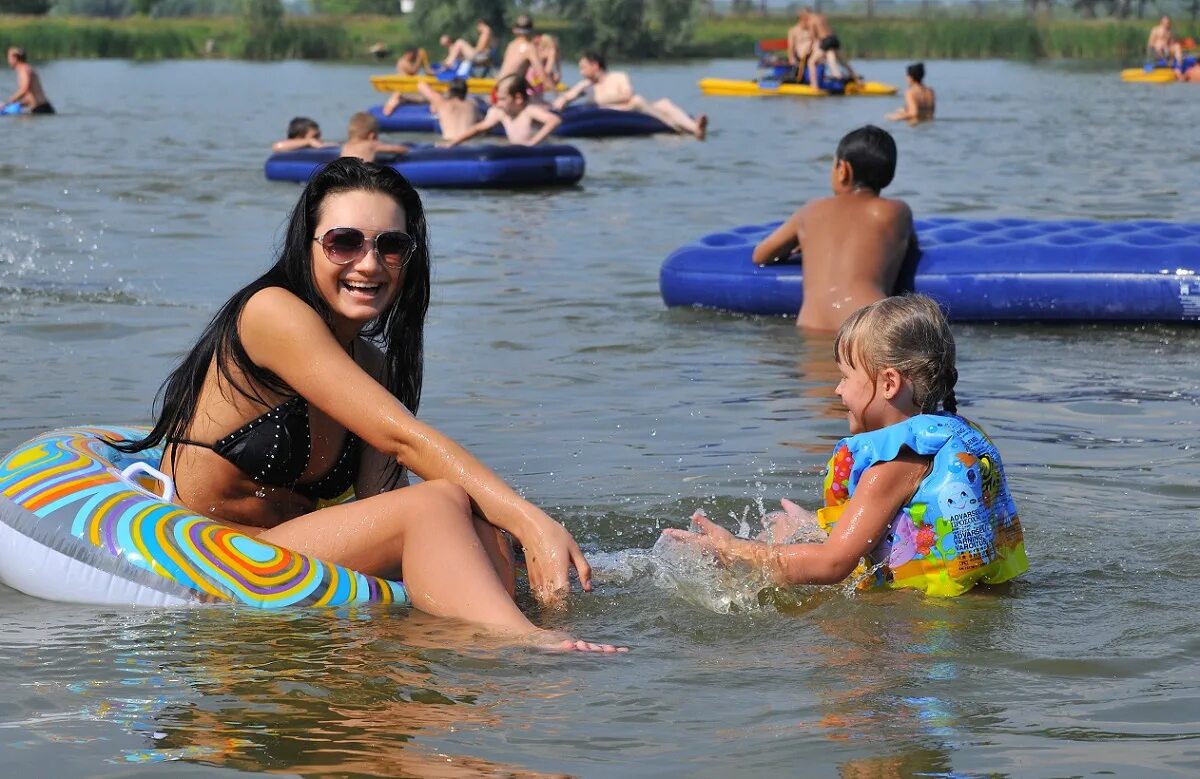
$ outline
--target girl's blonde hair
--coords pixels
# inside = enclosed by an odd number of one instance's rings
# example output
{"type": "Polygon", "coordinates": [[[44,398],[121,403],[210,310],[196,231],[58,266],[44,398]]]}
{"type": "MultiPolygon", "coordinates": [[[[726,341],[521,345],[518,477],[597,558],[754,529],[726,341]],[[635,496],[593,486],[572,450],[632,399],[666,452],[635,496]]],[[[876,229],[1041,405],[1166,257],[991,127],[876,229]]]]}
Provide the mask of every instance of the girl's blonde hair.
{"type": "Polygon", "coordinates": [[[882,368],[893,368],[912,383],[914,403],[925,413],[937,412],[939,404],[946,411],[955,413],[957,405],[954,390],[957,379],[955,342],[947,321],[937,303],[925,295],[908,294],[883,299],[856,311],[840,326],[834,342],[834,359],[855,368],[855,359],[861,360],[863,369],[874,379],[882,368]]]}

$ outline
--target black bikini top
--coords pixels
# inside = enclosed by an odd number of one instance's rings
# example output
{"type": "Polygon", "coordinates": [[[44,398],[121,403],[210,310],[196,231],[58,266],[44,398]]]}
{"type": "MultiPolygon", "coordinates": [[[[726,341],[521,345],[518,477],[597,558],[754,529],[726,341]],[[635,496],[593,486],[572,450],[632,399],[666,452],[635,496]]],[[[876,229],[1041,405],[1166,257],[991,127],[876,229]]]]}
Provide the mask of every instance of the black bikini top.
{"type": "Polygon", "coordinates": [[[311,438],[308,403],[302,396],[294,396],[212,444],[182,438],[172,439],[172,443],[196,446],[210,449],[258,482],[267,485],[288,488],[313,499],[330,499],[340,496],[354,484],[359,466],[360,439],[348,430],[339,456],[329,471],[315,481],[303,483],[297,481],[307,469],[311,453],[311,438]]]}

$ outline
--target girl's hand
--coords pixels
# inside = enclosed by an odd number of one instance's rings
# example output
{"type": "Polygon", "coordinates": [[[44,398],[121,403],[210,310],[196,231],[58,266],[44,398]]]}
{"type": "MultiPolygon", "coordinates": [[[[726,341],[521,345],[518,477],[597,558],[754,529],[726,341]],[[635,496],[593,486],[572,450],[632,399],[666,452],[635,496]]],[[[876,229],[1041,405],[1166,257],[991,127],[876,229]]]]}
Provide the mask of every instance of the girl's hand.
{"type": "Polygon", "coordinates": [[[569,590],[569,569],[574,566],[584,591],[591,591],[592,586],[590,566],[572,535],[561,525],[544,512],[531,505],[526,511],[531,529],[518,538],[525,550],[525,557],[531,591],[540,602],[548,604],[561,600],[569,590]]]}
{"type": "Polygon", "coordinates": [[[775,511],[768,514],[763,518],[762,523],[765,533],[758,535],[758,540],[770,543],[782,543],[794,536],[803,526],[815,524],[816,519],[814,514],[804,509],[788,499],[781,499],[782,511],[775,511]]]}
{"type": "Polygon", "coordinates": [[[691,518],[695,531],[669,528],[663,531],[663,535],[689,544],[713,555],[720,562],[726,565],[733,560],[742,558],[733,551],[735,546],[740,540],[727,530],[707,519],[702,510],[698,510],[691,518]]]}

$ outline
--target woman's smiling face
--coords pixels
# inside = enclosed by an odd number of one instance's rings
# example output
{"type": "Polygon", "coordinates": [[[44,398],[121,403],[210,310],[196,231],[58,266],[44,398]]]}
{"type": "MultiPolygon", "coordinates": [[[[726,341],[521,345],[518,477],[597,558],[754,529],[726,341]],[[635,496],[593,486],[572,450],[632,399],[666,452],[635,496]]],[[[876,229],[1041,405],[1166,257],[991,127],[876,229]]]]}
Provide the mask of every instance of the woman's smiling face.
{"type": "Polygon", "coordinates": [[[355,324],[360,328],[379,316],[391,303],[399,292],[404,278],[404,268],[392,268],[381,262],[374,248],[374,239],[382,232],[406,230],[406,216],[403,207],[387,194],[365,190],[352,190],[329,194],[321,204],[311,247],[312,272],[315,286],[332,311],[337,324],[355,324]],[[362,257],[339,266],[328,258],[319,240],[329,230],[337,227],[351,227],[360,230],[367,239],[362,257]]]}

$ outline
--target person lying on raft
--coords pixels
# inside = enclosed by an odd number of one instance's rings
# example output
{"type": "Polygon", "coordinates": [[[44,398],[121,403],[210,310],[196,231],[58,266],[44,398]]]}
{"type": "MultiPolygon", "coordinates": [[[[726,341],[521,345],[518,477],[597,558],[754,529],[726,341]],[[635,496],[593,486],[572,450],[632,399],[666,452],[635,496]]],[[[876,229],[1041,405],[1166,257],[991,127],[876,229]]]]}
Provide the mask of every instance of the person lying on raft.
{"type": "Polygon", "coordinates": [[[956,596],[981,583],[1000,584],[1028,570],[1023,532],[996,447],[979,428],[956,414],[955,342],[946,319],[933,300],[921,294],[887,298],[854,312],[838,330],[833,351],[841,376],[835,391],[845,406],[850,435],[836,444],[825,482],[825,507],[813,514],[786,500],[783,511],[766,517],[766,532],[755,540],[738,538],[697,512],[693,517],[695,532],[667,528],[664,535],[708,552],[724,565],[739,564],[764,572],[778,585],[838,583],[858,572],[863,586],[918,589],[934,596],[956,596]],[[789,538],[806,527],[821,526],[829,535],[823,543],[788,543],[789,538]]]}
{"type": "Polygon", "coordinates": [[[1200,83],[1200,62],[1194,61],[1187,68],[1176,71],[1176,80],[1181,82],[1200,83]]]}
{"type": "Polygon", "coordinates": [[[272,152],[280,152],[293,151],[306,148],[322,148],[335,145],[335,143],[327,143],[322,140],[321,130],[317,122],[307,117],[295,117],[289,122],[286,139],[275,142],[272,146],[272,152]]]}
{"type": "Polygon", "coordinates": [[[348,128],[347,140],[342,146],[341,157],[355,157],[367,162],[373,162],[379,153],[406,154],[410,149],[406,145],[386,143],[379,141],[379,123],[377,117],[365,112],[358,112],[351,117],[348,128]]]}
{"type": "Polygon", "coordinates": [[[579,61],[579,67],[583,79],[565,92],[554,101],[554,108],[560,111],[590,88],[595,105],[609,109],[637,111],[655,117],[678,133],[690,134],[701,140],[705,140],[709,118],[703,113],[694,118],[678,106],[666,98],[650,103],[644,98],[634,93],[630,79],[625,72],[607,70],[604,55],[594,51],[587,51],[579,61]]]}
{"type": "Polygon", "coordinates": [[[893,180],[898,150],[890,133],[869,124],[845,135],[837,146],[831,177],[833,196],[810,200],[753,249],[753,263],[764,265],[787,257],[799,248],[803,261],[802,303],[796,325],[812,331],[835,331],[852,311],[891,295],[905,260],[916,258],[917,242],[911,210],[902,200],[882,198],[879,193],[893,180]]]}
{"type": "Polygon", "coordinates": [[[532,91],[525,79],[518,76],[510,76],[498,82],[496,89],[496,104],[489,109],[483,119],[451,139],[446,145],[450,147],[457,146],[476,136],[487,132],[497,125],[502,125],[509,143],[533,147],[549,136],[562,122],[561,117],[542,104],[532,101],[532,91]]]}
{"type": "Polygon", "coordinates": [[[134,452],[165,443],[162,468],[174,479],[180,504],[264,541],[373,575],[402,579],[416,607],[431,614],[466,620],[547,648],[615,652],[617,647],[563,638],[534,627],[513,601],[514,571],[508,533],[523,545],[533,594],[544,600],[565,594],[573,566],[585,590],[591,590],[590,567],[570,532],[515,491],[453,439],[416,417],[423,377],[423,328],[430,296],[430,264],[426,220],[419,195],[403,176],[386,166],[341,157],[321,169],[306,186],[290,216],[282,249],[272,268],[229,298],[163,386],[161,412],[147,437],[121,446],[134,452]],[[321,505],[354,489],[354,501],[321,505]],[[421,483],[407,487],[406,469],[421,477],[421,483]]]}
{"type": "Polygon", "coordinates": [[[905,94],[905,103],[903,107],[886,115],[887,119],[914,123],[933,119],[935,110],[935,95],[934,90],[923,84],[925,69],[924,64],[919,62],[907,66],[906,77],[908,84],[905,94]]]}
{"type": "Polygon", "coordinates": [[[28,63],[26,51],[19,47],[10,47],[7,52],[7,62],[15,72],[17,79],[17,89],[5,102],[4,106],[19,105],[30,114],[54,114],[55,112],[44,91],[37,71],[28,63]]]}

